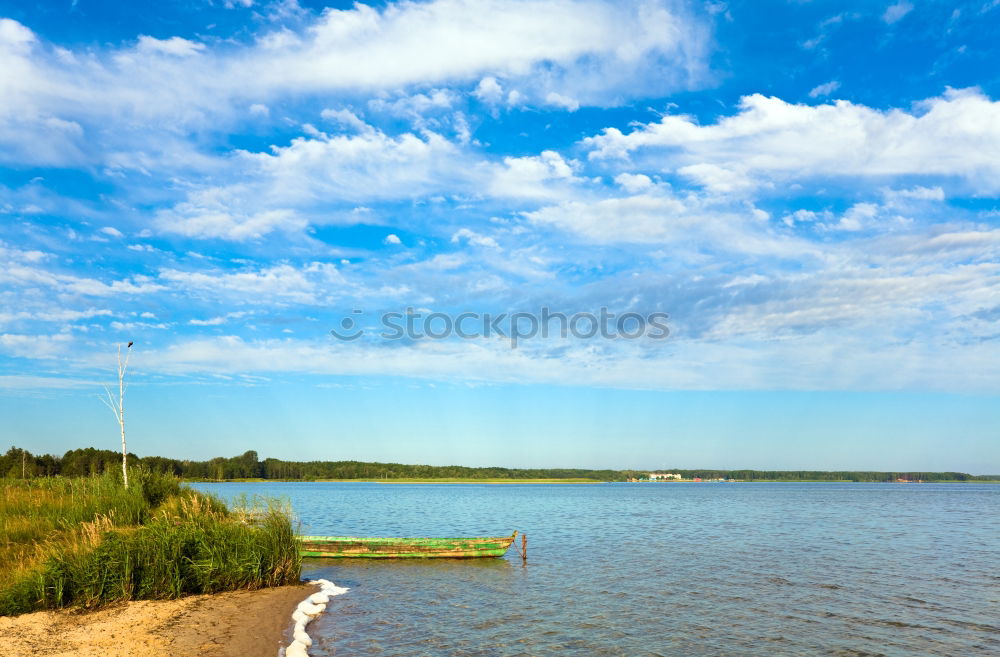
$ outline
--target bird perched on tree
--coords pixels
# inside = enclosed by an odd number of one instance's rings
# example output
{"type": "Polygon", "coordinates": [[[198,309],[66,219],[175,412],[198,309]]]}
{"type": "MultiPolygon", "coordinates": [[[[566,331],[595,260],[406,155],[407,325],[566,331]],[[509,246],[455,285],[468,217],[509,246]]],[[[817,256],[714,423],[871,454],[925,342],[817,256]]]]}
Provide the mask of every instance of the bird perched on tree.
{"type": "Polygon", "coordinates": [[[132,343],[134,342],[130,341],[127,346],[127,348],[132,348],[130,347],[134,344],[132,343]]]}

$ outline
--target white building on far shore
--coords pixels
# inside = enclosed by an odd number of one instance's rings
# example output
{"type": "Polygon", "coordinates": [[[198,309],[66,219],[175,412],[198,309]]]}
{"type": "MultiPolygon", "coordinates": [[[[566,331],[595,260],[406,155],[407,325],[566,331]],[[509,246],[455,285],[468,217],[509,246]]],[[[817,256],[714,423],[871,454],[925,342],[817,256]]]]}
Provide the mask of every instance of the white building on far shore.
{"type": "Polygon", "coordinates": [[[650,481],[680,480],[683,479],[681,475],[677,473],[649,473],[648,477],[650,481]]]}

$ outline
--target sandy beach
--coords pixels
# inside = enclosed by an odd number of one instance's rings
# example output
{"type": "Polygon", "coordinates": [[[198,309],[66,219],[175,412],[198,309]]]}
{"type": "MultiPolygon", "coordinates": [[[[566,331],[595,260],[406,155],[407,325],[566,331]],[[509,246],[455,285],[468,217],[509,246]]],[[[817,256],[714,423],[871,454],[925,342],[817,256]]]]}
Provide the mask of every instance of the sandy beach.
{"type": "Polygon", "coordinates": [[[314,585],[303,584],[255,591],[242,591],[210,595],[200,595],[169,601],[135,601],[91,612],[72,610],[53,612],[38,612],[15,617],[0,617],[0,641],[5,657],[37,656],[94,657],[191,657],[197,656],[238,657],[275,657],[291,627],[291,615],[296,605],[317,589],[314,585]]]}

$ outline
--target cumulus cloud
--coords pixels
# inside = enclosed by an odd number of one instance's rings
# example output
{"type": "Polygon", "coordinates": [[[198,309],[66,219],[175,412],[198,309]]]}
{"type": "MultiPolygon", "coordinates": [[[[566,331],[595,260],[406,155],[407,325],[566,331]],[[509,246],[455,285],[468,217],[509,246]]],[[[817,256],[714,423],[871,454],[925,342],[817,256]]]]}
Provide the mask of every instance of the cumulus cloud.
{"type": "Polygon", "coordinates": [[[493,249],[500,249],[499,243],[492,237],[482,235],[468,228],[462,228],[452,235],[451,242],[454,243],[464,241],[471,245],[485,247],[493,249]]]}
{"type": "Polygon", "coordinates": [[[503,99],[503,89],[494,76],[487,76],[480,80],[473,94],[476,98],[485,103],[492,105],[498,104],[503,99]]]}
{"type": "Polygon", "coordinates": [[[490,184],[490,190],[493,195],[502,197],[553,198],[565,195],[566,184],[580,181],[574,172],[579,166],[578,162],[571,160],[567,161],[558,152],[547,150],[537,156],[505,157],[502,166],[495,167],[490,184]]]}
{"type": "Polygon", "coordinates": [[[545,98],[545,102],[550,105],[552,105],[566,109],[572,112],[577,110],[580,106],[579,101],[574,98],[555,92],[549,92],[545,98]]]}
{"type": "Polygon", "coordinates": [[[591,57],[590,67],[605,61],[621,71],[644,65],[647,55],[659,55],[673,63],[659,73],[682,83],[694,75],[704,55],[705,31],[676,9],[655,3],[606,3],[593,1],[515,2],[508,0],[439,0],[428,3],[405,2],[379,10],[362,4],[347,10],[328,9],[306,35],[285,51],[298,65],[290,68],[280,57],[262,63],[261,78],[274,84],[324,88],[339,87],[390,88],[413,83],[468,78],[487,71],[496,83],[496,74],[526,78],[541,61],[568,85],[575,85],[571,68],[579,58],[591,57]]]}
{"type": "Polygon", "coordinates": [[[653,183],[650,177],[644,174],[621,173],[614,177],[615,183],[619,185],[627,191],[633,193],[642,191],[651,187],[653,183]]]}
{"type": "Polygon", "coordinates": [[[911,110],[894,109],[883,111],[845,101],[811,107],[757,94],[742,98],[738,115],[723,117],[713,124],[701,125],[692,116],[666,115],[659,122],[642,125],[626,135],[614,127],[584,141],[592,159],[626,158],[638,152],[668,168],[701,167],[686,172],[707,187],[719,187],[718,181],[734,189],[748,187],[748,180],[800,180],[822,176],[877,177],[929,175],[960,179],[982,193],[1000,190],[1000,102],[992,101],[976,89],[950,90],[942,96],[920,102],[911,110]]]}
{"type": "Polygon", "coordinates": [[[160,212],[155,223],[162,231],[197,238],[216,238],[239,241],[261,238],[277,230],[293,232],[303,230],[308,222],[294,211],[287,209],[275,209],[252,213],[241,213],[231,206],[244,204],[235,200],[230,204],[220,203],[219,189],[193,194],[191,201],[180,203],[172,209],[160,212]]]}
{"type": "Polygon", "coordinates": [[[265,197],[269,199],[282,199],[288,202],[328,197],[355,202],[417,196],[464,175],[461,153],[453,143],[436,133],[428,132],[421,136],[405,133],[395,137],[374,130],[355,135],[319,135],[315,138],[296,138],[287,146],[273,148],[271,153],[241,152],[239,156],[252,172],[260,177],[265,197]]]}
{"type": "Polygon", "coordinates": [[[877,216],[879,208],[876,204],[863,202],[855,204],[849,208],[832,228],[837,230],[856,231],[861,230],[873,220],[877,216]]]}
{"type": "Polygon", "coordinates": [[[34,33],[28,28],[15,20],[7,18],[0,18],[0,45],[7,53],[27,53],[30,47],[36,40],[34,33]]]}
{"type": "MultiPolygon", "coordinates": [[[[671,2],[610,3],[593,0],[435,0],[324,11],[321,17],[285,2],[285,13],[262,7],[258,33],[233,41],[135,37],[119,46],[57,49],[16,21],[0,19],[0,159],[19,166],[74,166],[124,191],[88,208],[31,195],[45,180],[14,191],[0,186],[0,209],[25,247],[0,246],[0,350],[32,359],[31,339],[62,331],[66,367],[105,362],[86,354],[112,330],[177,330],[146,351],[145,371],[178,375],[265,372],[365,374],[656,387],[934,387],[1000,390],[996,369],[1000,242],[995,213],[962,197],[995,195],[1000,179],[999,105],[977,90],[954,91],[896,110],[826,100],[839,89],[835,79],[809,90],[810,105],[752,94],[718,120],[670,114],[645,125],[619,126],[567,147],[567,130],[546,131],[547,117],[593,105],[620,105],[699,82],[710,41],[704,26],[671,2]],[[323,334],[334,308],[390,303],[443,309],[491,303],[501,310],[538,299],[587,308],[605,305],[668,310],[677,329],[667,349],[636,343],[537,344],[516,352],[496,343],[331,346],[330,342],[285,339],[281,332],[323,334]],[[93,242],[87,237],[124,237],[123,230],[144,243],[93,242]],[[117,258],[115,272],[97,273],[92,264],[117,258]],[[332,226],[364,223],[357,231],[332,226]]],[[[577,115],[578,125],[616,112],[577,115]]]]}
{"type": "MultiPolygon", "coordinates": [[[[638,77],[649,83],[642,91],[685,87],[701,77],[707,59],[708,29],[679,8],[657,2],[619,3],[594,0],[434,0],[430,2],[401,2],[378,8],[360,4],[348,9],[328,9],[311,20],[306,12],[294,18],[294,29],[279,26],[246,44],[209,45],[177,36],[162,39],[144,35],[135,43],[113,48],[72,51],[43,44],[29,28],[9,18],[0,21],[0,45],[5,71],[0,80],[0,151],[14,161],[59,165],[106,160],[133,131],[144,127],[176,142],[176,133],[238,121],[247,113],[265,116],[269,106],[282,98],[355,91],[374,92],[403,89],[415,85],[479,83],[477,94],[486,102],[496,102],[500,92],[499,79],[518,80],[518,100],[571,107],[581,103],[621,102],[638,77]]],[[[410,101],[440,103],[443,92],[410,101]]]]}
{"type": "Polygon", "coordinates": [[[753,189],[759,184],[752,179],[739,167],[728,168],[709,163],[699,163],[680,167],[676,172],[711,192],[730,193],[753,189]]]}
{"type": "Polygon", "coordinates": [[[628,243],[639,244],[682,245],[685,249],[670,252],[680,259],[692,255],[690,245],[722,252],[738,252],[746,254],[768,254],[776,256],[806,255],[815,251],[799,239],[776,236],[748,210],[736,211],[727,207],[715,207],[704,199],[694,197],[680,198],[666,195],[641,194],[618,198],[607,198],[592,202],[570,201],[524,213],[524,217],[532,224],[556,228],[575,235],[587,242],[603,244],[628,243]]]}
{"type": "MultiPolygon", "coordinates": [[[[407,133],[393,137],[371,128],[348,110],[327,110],[323,118],[363,130],[357,134],[330,135],[314,129],[312,137],[297,137],[286,146],[273,146],[270,152],[239,151],[233,157],[242,174],[238,182],[225,185],[192,188],[186,194],[186,199],[158,213],[155,225],[163,232],[203,238],[218,238],[237,241],[254,240],[275,232],[299,233],[311,222],[329,223],[334,221],[332,212],[354,208],[357,203],[382,200],[410,199],[443,191],[463,191],[473,176],[483,177],[469,167],[469,156],[449,140],[435,133],[425,132],[423,136],[407,133]]],[[[358,219],[356,212],[349,221],[358,219]]]]}
{"type": "Polygon", "coordinates": [[[387,113],[394,116],[407,118],[417,123],[422,124],[426,115],[450,109],[456,102],[456,95],[451,91],[444,89],[436,89],[428,92],[407,95],[391,100],[379,98],[369,101],[368,105],[372,110],[387,113]]]}
{"type": "Polygon", "coordinates": [[[321,118],[330,122],[358,132],[368,132],[373,130],[373,127],[368,124],[360,117],[352,111],[348,109],[332,109],[328,108],[321,111],[321,118]]]}

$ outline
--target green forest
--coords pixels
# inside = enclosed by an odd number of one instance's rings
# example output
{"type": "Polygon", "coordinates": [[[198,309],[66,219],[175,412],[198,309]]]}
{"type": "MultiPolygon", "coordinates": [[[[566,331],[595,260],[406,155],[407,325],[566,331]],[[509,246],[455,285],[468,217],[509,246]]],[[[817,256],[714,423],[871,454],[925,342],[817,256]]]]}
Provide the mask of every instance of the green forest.
{"type": "MultiPolygon", "coordinates": [[[[192,480],[266,479],[271,480],[367,479],[374,480],[411,479],[510,479],[588,479],[610,482],[645,478],[649,471],[573,469],[534,469],[491,467],[439,466],[353,461],[286,461],[273,458],[260,459],[256,451],[248,451],[232,458],[218,457],[206,461],[182,460],[156,456],[139,457],[129,453],[129,465],[141,466],[155,473],[165,473],[192,480]]],[[[724,470],[710,469],[668,469],[660,472],[676,472],[686,479],[749,481],[820,481],[893,482],[901,479],[912,481],[1000,481],[1000,475],[975,476],[958,472],[799,471],[724,470]]],[[[0,459],[0,476],[11,478],[27,478],[51,476],[85,476],[102,474],[107,471],[121,471],[121,452],[88,448],[71,450],[62,455],[37,455],[12,446],[0,459]]]]}

